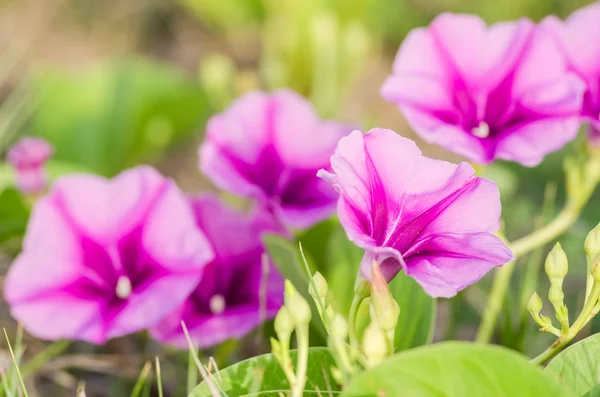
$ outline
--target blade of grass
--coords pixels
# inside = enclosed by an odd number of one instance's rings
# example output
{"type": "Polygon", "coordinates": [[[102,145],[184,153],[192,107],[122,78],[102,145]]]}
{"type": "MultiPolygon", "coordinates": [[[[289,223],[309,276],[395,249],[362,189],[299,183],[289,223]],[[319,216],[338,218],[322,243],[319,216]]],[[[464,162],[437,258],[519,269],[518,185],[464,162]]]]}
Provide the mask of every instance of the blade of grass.
{"type": "Polygon", "coordinates": [[[155,357],[155,368],[157,381],[158,393],[159,397],[163,397],[162,381],[161,374],[160,362],[158,357],[155,357]]]}
{"type": "Polygon", "coordinates": [[[151,362],[147,361],[142,369],[130,396],[133,397],[139,397],[142,391],[148,377],[149,373],[151,369],[151,362]]]}
{"type": "Polygon", "coordinates": [[[3,328],[4,333],[5,337],[13,362],[16,371],[21,387],[23,394],[25,397],[29,397],[18,365],[18,361],[17,361],[10,342],[6,328],[3,328]]]}
{"type": "Polygon", "coordinates": [[[72,342],[64,340],[53,343],[48,346],[43,350],[25,363],[22,368],[22,373],[24,378],[26,378],[41,367],[52,358],[57,356],[66,350],[71,344],[72,342]]]}
{"type": "Polygon", "coordinates": [[[197,371],[196,367],[194,363],[194,357],[196,353],[194,349],[190,348],[188,356],[188,360],[187,383],[187,394],[190,395],[198,383],[197,380],[197,371]]]}
{"type": "MultiPolygon", "coordinates": [[[[220,390],[220,387],[214,380],[214,379],[206,370],[203,365],[198,358],[196,354],[192,354],[192,357],[195,364],[203,379],[206,383],[213,397],[221,397],[222,395],[217,388],[218,386],[220,390]]],[[[183,320],[181,323],[188,345],[190,353],[195,351],[194,346],[186,326],[183,320]]],[[[222,390],[221,391],[225,396],[226,394],[222,390]]]]}

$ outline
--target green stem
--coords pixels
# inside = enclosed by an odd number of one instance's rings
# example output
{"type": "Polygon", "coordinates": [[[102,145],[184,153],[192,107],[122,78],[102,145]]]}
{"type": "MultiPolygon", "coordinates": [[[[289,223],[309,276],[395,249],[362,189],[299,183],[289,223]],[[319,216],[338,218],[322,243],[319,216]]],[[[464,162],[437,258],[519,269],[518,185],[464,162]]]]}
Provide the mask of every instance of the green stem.
{"type": "Polygon", "coordinates": [[[588,322],[600,295],[600,283],[595,281],[590,294],[590,298],[586,301],[582,310],[578,318],[565,335],[561,336],[545,351],[535,358],[531,360],[532,363],[540,365],[544,363],[553,357],[565,347],[578,333],[588,322]]]}
{"type": "MultiPolygon", "coordinates": [[[[568,229],[572,224],[576,222],[583,207],[580,203],[572,202],[564,208],[561,212],[552,222],[528,235],[517,240],[510,245],[514,255],[515,259],[521,257],[535,249],[544,245],[558,237],[568,229]]],[[[490,341],[496,324],[497,318],[502,306],[510,281],[513,272],[515,268],[515,263],[513,260],[497,270],[495,279],[494,279],[486,310],[476,337],[477,342],[486,343],[490,341]]]]}
{"type": "Polygon", "coordinates": [[[292,392],[292,397],[302,397],[304,392],[306,381],[308,358],[308,350],[309,346],[308,333],[308,326],[300,327],[296,330],[298,349],[296,376],[296,381],[293,385],[292,392]]]}
{"type": "Polygon", "coordinates": [[[355,294],[350,308],[348,319],[348,333],[351,344],[351,346],[355,348],[359,346],[359,343],[356,328],[356,322],[359,309],[361,304],[366,297],[355,294]]]}

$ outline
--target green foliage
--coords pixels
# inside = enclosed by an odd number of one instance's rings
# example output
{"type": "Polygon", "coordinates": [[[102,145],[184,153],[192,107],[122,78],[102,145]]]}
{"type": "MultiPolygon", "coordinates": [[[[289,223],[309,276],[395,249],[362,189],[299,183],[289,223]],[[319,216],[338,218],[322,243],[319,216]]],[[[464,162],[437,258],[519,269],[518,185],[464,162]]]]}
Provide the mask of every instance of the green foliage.
{"type": "Polygon", "coordinates": [[[592,389],[596,388],[595,393],[599,395],[597,385],[600,384],[598,376],[598,370],[600,367],[600,334],[596,334],[585,339],[569,347],[554,358],[546,368],[546,372],[553,375],[562,382],[573,390],[578,395],[583,395],[587,393],[591,393],[592,389]]]}
{"type": "MultiPolygon", "coordinates": [[[[230,397],[238,397],[248,395],[266,397],[278,397],[280,392],[287,393],[290,389],[288,382],[277,360],[271,354],[259,355],[226,368],[212,375],[211,379],[217,385],[217,389],[224,392],[230,397]]],[[[310,348],[308,356],[307,381],[304,395],[308,396],[329,395],[337,395],[340,390],[331,376],[330,368],[334,365],[334,361],[328,349],[322,348],[310,348]]],[[[188,397],[211,397],[212,395],[207,384],[203,381],[188,397]]],[[[291,351],[291,356],[295,366],[296,358],[296,351],[291,351]]]]}
{"type": "Polygon", "coordinates": [[[441,344],[418,348],[392,356],[378,365],[356,376],[350,383],[342,395],[346,397],[387,396],[396,396],[400,390],[402,395],[414,397],[479,397],[484,396],[507,397],[551,397],[572,397],[576,396],[557,381],[545,375],[541,369],[531,364],[522,356],[512,351],[499,347],[456,342],[449,342],[441,344]]]}
{"type": "Polygon", "coordinates": [[[3,243],[12,238],[21,236],[24,234],[29,216],[29,208],[18,191],[13,188],[5,188],[0,194],[0,243],[3,243]]]}
{"type": "Polygon", "coordinates": [[[207,115],[206,99],[201,89],[193,80],[189,80],[177,71],[166,66],[139,58],[130,58],[103,63],[74,73],[51,69],[35,76],[32,82],[32,92],[39,106],[33,118],[33,133],[50,141],[56,148],[56,159],[80,164],[92,171],[104,175],[111,176],[128,166],[151,160],[161,153],[171,144],[200,128],[207,115]]]}

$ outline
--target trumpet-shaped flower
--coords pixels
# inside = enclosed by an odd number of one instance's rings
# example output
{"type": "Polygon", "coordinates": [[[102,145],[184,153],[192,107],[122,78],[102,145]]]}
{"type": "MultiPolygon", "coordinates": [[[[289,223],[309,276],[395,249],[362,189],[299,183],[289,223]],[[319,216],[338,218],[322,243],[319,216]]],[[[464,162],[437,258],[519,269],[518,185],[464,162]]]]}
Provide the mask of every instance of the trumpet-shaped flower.
{"type": "Polygon", "coordinates": [[[402,270],[420,284],[429,295],[436,297],[449,297],[478,280],[493,267],[502,265],[512,258],[512,252],[492,233],[498,230],[501,208],[497,186],[491,181],[474,176],[474,170],[468,163],[454,164],[424,157],[413,141],[402,137],[390,130],[374,129],[364,135],[358,130],[341,140],[331,161],[334,174],[321,170],[318,175],[330,182],[339,193],[338,210],[339,218],[350,240],[365,250],[360,273],[369,280],[373,260],[377,261],[385,278],[390,281],[402,270]]]}
{"type": "Polygon", "coordinates": [[[255,198],[272,211],[283,225],[296,228],[307,228],[331,215],[335,208],[336,197],[326,183],[316,177],[317,170],[326,166],[340,138],[348,133],[349,129],[336,122],[319,119],[309,102],[290,90],[281,90],[274,93],[252,92],[241,97],[223,113],[213,117],[208,123],[206,139],[200,149],[200,168],[216,186],[236,195],[255,198]]]}
{"type": "Polygon", "coordinates": [[[554,16],[548,17],[542,22],[541,26],[551,32],[553,37],[566,58],[569,68],[585,82],[586,89],[581,110],[583,118],[591,123],[590,134],[593,142],[597,143],[600,126],[600,42],[598,38],[600,34],[600,2],[596,2],[575,12],[564,22],[554,16]]]}
{"type": "Polygon", "coordinates": [[[214,197],[207,196],[192,199],[197,224],[206,234],[213,246],[216,255],[213,261],[207,265],[202,279],[184,304],[163,321],[153,328],[151,334],[158,340],[182,348],[187,348],[186,339],[181,326],[181,321],[185,323],[194,344],[200,347],[209,347],[230,339],[237,339],[242,337],[264,321],[275,316],[283,301],[283,279],[265,255],[260,236],[265,232],[278,231],[272,215],[259,210],[248,216],[230,209],[214,197]]]}
{"type": "Polygon", "coordinates": [[[7,155],[7,160],[15,170],[16,174],[16,185],[23,193],[38,193],[43,192],[47,185],[47,175],[44,166],[47,161],[53,154],[53,148],[48,142],[40,138],[27,137],[23,138],[10,148],[7,155]]]}
{"type": "Polygon", "coordinates": [[[545,155],[561,148],[576,136],[580,122],[578,117],[584,90],[583,83],[573,74],[569,72],[563,56],[546,30],[538,28],[530,21],[525,19],[488,26],[477,16],[446,13],[436,18],[428,28],[419,28],[412,31],[402,45],[395,59],[392,75],[385,81],[381,93],[385,99],[398,105],[409,123],[421,137],[482,164],[502,159],[518,162],[526,166],[534,166],[541,162],[545,155]]]}
{"type": "Polygon", "coordinates": [[[204,267],[214,256],[213,250],[203,234],[195,224],[191,207],[176,185],[148,167],[139,167],[124,172],[111,180],[91,175],[71,175],[57,180],[49,194],[35,204],[21,252],[10,269],[5,283],[5,297],[15,318],[32,334],[43,339],[76,339],[96,343],[144,329],[156,323],[182,303],[198,283],[204,267]]]}

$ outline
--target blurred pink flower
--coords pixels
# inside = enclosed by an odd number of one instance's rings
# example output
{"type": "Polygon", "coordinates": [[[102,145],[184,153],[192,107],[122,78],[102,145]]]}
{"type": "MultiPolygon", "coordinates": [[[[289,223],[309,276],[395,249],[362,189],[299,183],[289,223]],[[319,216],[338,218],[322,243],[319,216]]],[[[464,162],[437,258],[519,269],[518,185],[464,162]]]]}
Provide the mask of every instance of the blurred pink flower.
{"type": "Polygon", "coordinates": [[[195,224],[192,210],[183,194],[172,181],[167,180],[150,167],[139,167],[124,172],[111,180],[91,175],[71,175],[57,180],[49,194],[37,202],[33,210],[21,253],[10,268],[5,285],[5,296],[14,317],[33,335],[43,339],[73,339],[102,343],[109,339],[147,328],[163,318],[183,302],[198,283],[205,265],[215,256],[205,237],[195,224]]]}
{"type": "Polygon", "coordinates": [[[319,175],[330,182],[339,193],[338,210],[339,219],[351,241],[366,251],[360,268],[362,275],[369,280],[372,260],[379,262],[383,274],[389,282],[402,270],[417,281],[429,295],[436,297],[450,297],[480,279],[486,272],[511,260],[512,253],[494,233],[499,227],[501,208],[498,189],[493,182],[474,176],[474,170],[468,163],[454,164],[424,157],[413,141],[402,137],[390,130],[374,129],[364,135],[358,130],[341,140],[331,160],[333,175],[321,169],[319,175]]]}
{"type": "Polygon", "coordinates": [[[336,198],[330,187],[316,176],[317,170],[326,166],[340,138],[350,132],[348,128],[336,122],[319,119],[309,102],[292,91],[282,90],[270,94],[259,92],[251,92],[238,99],[223,113],[215,116],[208,122],[206,139],[200,149],[200,168],[216,186],[236,195],[255,198],[272,211],[281,222],[287,226],[297,228],[307,228],[331,215],[335,209],[336,198]]]}
{"type": "Polygon", "coordinates": [[[16,182],[18,189],[25,193],[39,193],[44,191],[48,183],[46,172],[44,166],[47,161],[53,154],[53,148],[48,142],[40,138],[24,137],[9,149],[7,156],[7,161],[14,169],[16,173],[16,182]]]}
{"type": "Polygon", "coordinates": [[[185,322],[194,344],[202,348],[213,346],[229,339],[238,339],[247,334],[262,322],[275,316],[283,301],[283,279],[269,261],[265,263],[269,268],[263,269],[262,256],[264,252],[260,236],[265,232],[279,231],[272,216],[259,210],[248,216],[231,209],[212,196],[206,196],[201,198],[192,199],[197,224],[206,234],[213,246],[216,255],[214,260],[208,264],[198,285],[185,303],[151,331],[152,336],[158,340],[182,348],[188,348],[181,324],[181,320],[185,322]]]}
{"type": "Polygon", "coordinates": [[[541,162],[545,155],[562,147],[576,136],[580,123],[578,117],[584,89],[582,82],[567,70],[564,58],[548,33],[525,19],[488,26],[477,16],[447,13],[437,17],[428,28],[417,28],[407,36],[396,57],[392,74],[385,82],[381,91],[383,98],[400,106],[409,123],[426,141],[437,144],[481,164],[487,164],[498,158],[518,162],[526,166],[534,166],[541,162]]]}
{"type": "Polygon", "coordinates": [[[554,16],[546,18],[540,25],[544,28],[549,30],[567,59],[569,68],[579,76],[586,84],[586,89],[583,101],[582,112],[584,119],[592,124],[590,128],[590,136],[597,144],[600,139],[598,135],[600,130],[600,2],[596,2],[575,12],[564,22],[554,16]]]}

